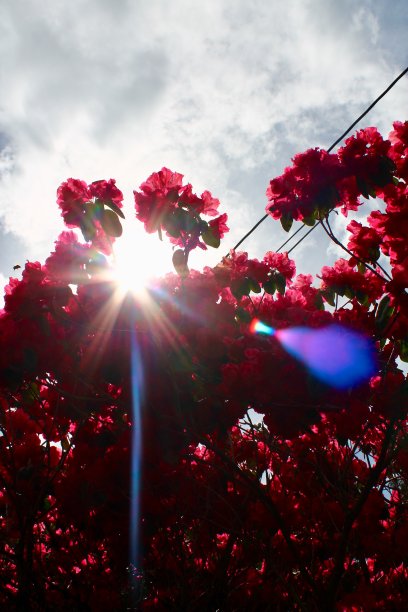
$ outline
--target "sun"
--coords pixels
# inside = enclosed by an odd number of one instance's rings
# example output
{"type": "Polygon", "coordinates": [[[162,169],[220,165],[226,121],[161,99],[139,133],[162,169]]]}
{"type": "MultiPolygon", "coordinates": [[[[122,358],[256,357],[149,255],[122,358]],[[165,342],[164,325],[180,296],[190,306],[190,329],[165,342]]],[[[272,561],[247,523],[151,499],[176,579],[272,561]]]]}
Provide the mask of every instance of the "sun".
{"type": "Polygon", "coordinates": [[[115,241],[112,265],[113,277],[121,294],[131,293],[140,297],[147,296],[147,290],[154,280],[172,270],[171,257],[171,249],[159,241],[157,235],[148,235],[137,226],[125,228],[122,236],[115,241]]]}

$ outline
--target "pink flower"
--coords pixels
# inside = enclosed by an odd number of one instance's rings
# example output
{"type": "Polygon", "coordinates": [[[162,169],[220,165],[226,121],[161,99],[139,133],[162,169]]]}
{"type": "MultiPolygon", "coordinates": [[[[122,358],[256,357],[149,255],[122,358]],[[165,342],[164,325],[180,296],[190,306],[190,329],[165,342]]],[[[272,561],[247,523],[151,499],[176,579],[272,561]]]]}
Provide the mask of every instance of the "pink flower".
{"type": "Polygon", "coordinates": [[[116,183],[115,179],[109,179],[108,181],[102,180],[95,181],[89,186],[89,190],[91,197],[98,199],[103,202],[112,202],[121,209],[123,205],[123,195],[121,191],[116,187],[116,183]]]}
{"type": "Polygon", "coordinates": [[[88,187],[84,181],[77,179],[69,178],[67,181],[61,184],[57,191],[57,203],[62,211],[62,216],[66,225],[71,228],[78,227],[85,210],[85,203],[90,200],[90,195],[88,187]]]}
{"type": "Polygon", "coordinates": [[[263,262],[272,268],[278,270],[286,279],[291,280],[295,274],[296,268],[294,261],[289,258],[287,252],[281,253],[276,253],[272,251],[268,251],[263,258],[263,262]]]}
{"type": "Polygon", "coordinates": [[[228,217],[226,213],[221,215],[210,221],[209,220],[209,225],[216,236],[221,239],[229,230],[229,229],[226,223],[228,217]]]}
{"type": "Polygon", "coordinates": [[[347,229],[352,235],[348,243],[348,248],[358,257],[366,261],[376,261],[380,255],[379,246],[381,242],[381,236],[375,229],[364,226],[353,219],[347,227],[347,229]]]}

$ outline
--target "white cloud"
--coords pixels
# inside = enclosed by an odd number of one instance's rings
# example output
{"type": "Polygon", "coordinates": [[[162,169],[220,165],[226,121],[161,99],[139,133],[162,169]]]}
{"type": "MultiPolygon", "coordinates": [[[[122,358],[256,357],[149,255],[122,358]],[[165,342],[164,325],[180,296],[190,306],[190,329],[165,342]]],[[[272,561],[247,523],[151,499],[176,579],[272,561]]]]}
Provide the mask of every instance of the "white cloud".
{"type": "Polygon", "coordinates": [[[4,275],[0,273],[0,287],[1,295],[2,297],[4,292],[3,289],[9,280],[4,276],[4,275]]]}
{"type": "MultiPolygon", "coordinates": [[[[44,258],[61,226],[55,202],[55,189],[68,175],[91,180],[114,177],[125,193],[131,215],[132,190],[153,171],[164,165],[184,173],[197,192],[209,188],[229,213],[232,230],[225,251],[263,214],[267,181],[284,169],[293,153],[311,146],[328,146],[402,68],[381,29],[378,6],[368,0],[359,3],[318,0],[278,3],[238,0],[210,0],[196,5],[186,0],[129,2],[45,0],[40,6],[18,0],[3,4],[0,10],[0,53],[2,58],[0,128],[9,138],[8,167],[0,182],[0,215],[4,215],[7,227],[27,241],[27,258],[44,258]]],[[[404,119],[408,87],[406,82],[398,85],[366,121],[388,131],[393,119],[404,119]]],[[[257,256],[281,243],[283,235],[278,225],[268,221],[244,247],[257,256]]],[[[386,15],[390,41],[394,24],[400,20],[398,4],[386,15]]],[[[310,257],[310,249],[304,249],[300,259],[310,257]]]]}

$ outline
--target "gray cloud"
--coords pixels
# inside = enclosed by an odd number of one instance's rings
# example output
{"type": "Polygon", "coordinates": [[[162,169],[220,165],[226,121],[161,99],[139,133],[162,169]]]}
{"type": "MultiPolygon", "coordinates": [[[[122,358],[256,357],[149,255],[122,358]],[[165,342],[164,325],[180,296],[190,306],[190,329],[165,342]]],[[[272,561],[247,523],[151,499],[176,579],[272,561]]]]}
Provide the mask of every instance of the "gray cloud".
{"type": "MultiPolygon", "coordinates": [[[[0,209],[10,229],[27,241],[33,257],[45,256],[61,224],[54,202],[57,185],[69,175],[88,179],[115,176],[131,204],[131,191],[150,173],[164,165],[184,173],[198,191],[208,188],[221,198],[233,226],[226,250],[264,213],[264,193],[270,178],[281,173],[295,153],[311,146],[327,147],[402,68],[401,49],[405,49],[406,14],[402,0],[383,7],[382,3],[363,0],[357,6],[354,1],[314,0],[267,3],[262,0],[211,0],[195,5],[185,0],[147,2],[80,0],[48,0],[39,5],[16,0],[0,7],[0,88],[4,94],[0,103],[0,126],[9,141],[6,166],[0,182],[0,209]]],[[[398,86],[368,118],[366,124],[378,124],[382,130],[389,130],[393,119],[404,119],[408,89],[406,81],[398,86]]],[[[276,223],[268,222],[245,246],[258,257],[264,250],[276,247],[284,236],[276,223]]],[[[321,254],[312,263],[309,249],[307,265],[320,266],[321,254]]]]}
{"type": "Polygon", "coordinates": [[[17,276],[18,272],[13,271],[13,267],[16,265],[24,266],[25,260],[25,246],[23,241],[19,237],[8,231],[1,219],[0,220],[0,276],[7,278],[11,276],[17,276]]]}

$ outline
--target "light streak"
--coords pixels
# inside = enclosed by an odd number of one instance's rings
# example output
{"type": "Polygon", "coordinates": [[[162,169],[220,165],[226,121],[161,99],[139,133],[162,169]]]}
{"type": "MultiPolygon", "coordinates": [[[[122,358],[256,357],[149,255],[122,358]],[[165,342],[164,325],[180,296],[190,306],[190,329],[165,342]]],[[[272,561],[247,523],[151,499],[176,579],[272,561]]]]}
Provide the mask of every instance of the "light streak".
{"type": "Polygon", "coordinates": [[[276,330],[272,327],[254,318],[249,327],[250,332],[274,336],[286,350],[290,354],[303,363],[314,376],[326,384],[335,388],[344,389],[354,387],[368,380],[374,373],[376,369],[376,359],[374,345],[370,339],[358,332],[337,324],[333,324],[317,329],[305,327],[295,327],[276,330]]]}
{"type": "Polygon", "coordinates": [[[132,403],[131,457],[130,510],[130,564],[131,568],[136,574],[139,567],[140,560],[139,556],[140,550],[140,494],[142,463],[142,412],[143,390],[143,373],[140,352],[135,330],[133,326],[131,333],[131,379],[132,403]]]}

